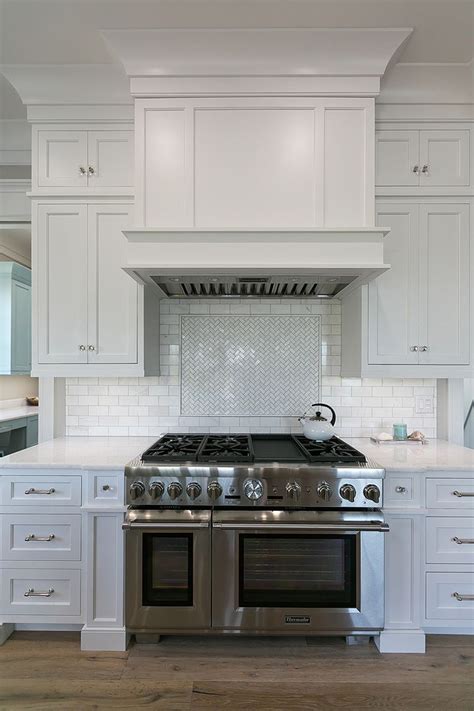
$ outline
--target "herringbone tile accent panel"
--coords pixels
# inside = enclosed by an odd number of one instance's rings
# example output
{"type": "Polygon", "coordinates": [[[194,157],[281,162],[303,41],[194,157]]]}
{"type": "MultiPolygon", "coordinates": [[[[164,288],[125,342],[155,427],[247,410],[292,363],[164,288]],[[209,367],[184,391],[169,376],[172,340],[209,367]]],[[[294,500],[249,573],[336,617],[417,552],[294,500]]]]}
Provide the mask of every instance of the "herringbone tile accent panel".
{"type": "Polygon", "coordinates": [[[293,416],[302,414],[305,408],[318,398],[320,382],[320,316],[282,316],[193,315],[181,317],[181,415],[262,416],[293,416]]]}

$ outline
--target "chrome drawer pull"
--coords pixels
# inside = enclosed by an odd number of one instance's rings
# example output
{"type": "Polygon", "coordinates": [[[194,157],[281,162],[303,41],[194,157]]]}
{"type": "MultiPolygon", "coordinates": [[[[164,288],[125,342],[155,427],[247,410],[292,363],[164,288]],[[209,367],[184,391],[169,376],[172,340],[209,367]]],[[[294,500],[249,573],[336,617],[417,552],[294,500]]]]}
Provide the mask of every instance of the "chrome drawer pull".
{"type": "Polygon", "coordinates": [[[459,601],[467,601],[474,600],[474,595],[466,594],[463,595],[458,593],[459,592],[455,592],[451,595],[459,601]]]}
{"type": "Polygon", "coordinates": [[[26,543],[30,541],[47,542],[51,541],[55,538],[55,534],[50,534],[47,536],[35,536],[35,534],[28,534],[25,538],[26,543]]]}
{"type": "Polygon", "coordinates": [[[474,492],[460,492],[456,490],[452,492],[453,495],[457,497],[474,497],[474,492]]]}
{"type": "Polygon", "coordinates": [[[35,494],[44,495],[50,495],[55,493],[55,489],[51,488],[47,490],[43,490],[34,488],[30,488],[25,491],[25,495],[35,494]]]}
{"type": "Polygon", "coordinates": [[[49,588],[49,590],[47,591],[36,591],[32,588],[29,588],[24,594],[25,597],[39,596],[42,597],[49,597],[55,592],[53,588],[49,588]]]}
{"type": "Polygon", "coordinates": [[[395,489],[396,493],[404,493],[408,490],[405,489],[407,488],[402,486],[397,486],[395,489]]]}
{"type": "Polygon", "coordinates": [[[453,537],[452,540],[454,542],[458,544],[474,544],[474,539],[461,539],[457,537],[453,537]]]}

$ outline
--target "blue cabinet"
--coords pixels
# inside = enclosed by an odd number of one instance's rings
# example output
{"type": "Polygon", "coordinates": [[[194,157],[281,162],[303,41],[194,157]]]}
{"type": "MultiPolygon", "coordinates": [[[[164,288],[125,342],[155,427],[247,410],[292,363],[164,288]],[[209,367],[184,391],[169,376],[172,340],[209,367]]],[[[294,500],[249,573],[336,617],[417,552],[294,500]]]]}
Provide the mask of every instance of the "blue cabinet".
{"type": "Polygon", "coordinates": [[[0,375],[9,375],[30,374],[31,370],[31,270],[14,262],[0,262],[0,375]]]}
{"type": "Polygon", "coordinates": [[[10,420],[0,421],[0,457],[6,456],[13,453],[38,444],[38,415],[33,415],[10,420]]]}

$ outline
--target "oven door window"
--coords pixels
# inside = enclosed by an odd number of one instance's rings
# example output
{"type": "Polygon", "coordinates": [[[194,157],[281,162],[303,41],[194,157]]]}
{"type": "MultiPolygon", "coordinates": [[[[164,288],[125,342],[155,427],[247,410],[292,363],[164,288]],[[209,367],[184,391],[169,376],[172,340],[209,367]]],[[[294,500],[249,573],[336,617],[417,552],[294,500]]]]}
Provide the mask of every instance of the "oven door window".
{"type": "Polygon", "coordinates": [[[193,602],[193,534],[183,533],[170,534],[166,533],[143,533],[143,606],[192,606],[193,602]]]}
{"type": "Polygon", "coordinates": [[[357,608],[357,578],[356,571],[358,552],[356,535],[304,535],[240,534],[239,539],[239,606],[244,607],[307,607],[357,608]]]}

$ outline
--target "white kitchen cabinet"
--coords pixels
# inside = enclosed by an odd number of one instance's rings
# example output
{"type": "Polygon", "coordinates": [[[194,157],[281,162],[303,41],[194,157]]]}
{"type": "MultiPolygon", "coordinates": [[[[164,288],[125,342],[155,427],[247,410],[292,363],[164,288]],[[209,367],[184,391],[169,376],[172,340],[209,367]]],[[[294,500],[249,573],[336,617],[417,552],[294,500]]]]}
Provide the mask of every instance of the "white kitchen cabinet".
{"type": "Polygon", "coordinates": [[[80,188],[79,192],[96,192],[109,188],[113,189],[122,188],[130,189],[133,185],[133,130],[74,130],[66,128],[45,129],[40,127],[33,130],[33,143],[37,153],[37,162],[33,160],[32,189],[44,192],[48,189],[54,189],[54,193],[61,192],[60,188],[69,189],[80,188]]]}
{"type": "Polygon", "coordinates": [[[384,129],[376,131],[376,186],[436,188],[470,185],[470,133],[468,129],[455,130],[444,129],[398,130],[388,130],[384,129]]]}
{"type": "Polygon", "coordinates": [[[374,145],[373,100],[364,98],[336,98],[302,97],[297,100],[284,97],[160,99],[136,99],[135,121],[137,144],[136,220],[139,225],[162,229],[309,229],[322,226],[348,227],[373,225],[374,189],[374,145]]]}
{"type": "Polygon", "coordinates": [[[125,238],[122,231],[128,224],[131,207],[127,205],[107,204],[73,205],[39,204],[38,209],[37,242],[38,273],[37,327],[38,347],[38,364],[92,364],[137,363],[138,284],[121,270],[125,238]]]}
{"type": "Polygon", "coordinates": [[[392,265],[390,270],[369,284],[368,291],[368,364],[417,365],[470,365],[470,250],[469,205],[454,203],[417,203],[377,202],[377,223],[392,228],[386,239],[385,248],[385,261],[392,265]]]}

